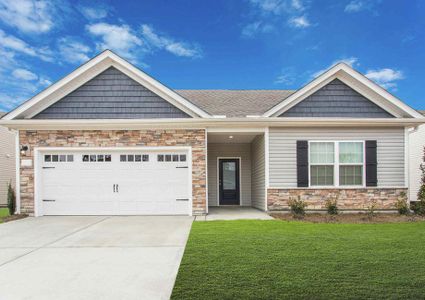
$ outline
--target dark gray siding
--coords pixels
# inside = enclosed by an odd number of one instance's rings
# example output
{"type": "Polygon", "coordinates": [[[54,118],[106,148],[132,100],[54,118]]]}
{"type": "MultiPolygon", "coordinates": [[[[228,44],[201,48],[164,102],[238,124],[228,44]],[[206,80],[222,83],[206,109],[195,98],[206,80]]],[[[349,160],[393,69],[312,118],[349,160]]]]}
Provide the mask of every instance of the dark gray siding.
{"type": "Polygon", "coordinates": [[[280,117],[338,117],[369,118],[392,118],[393,116],[363,96],[339,80],[336,79],[331,82],[282,114],[280,117]]]}
{"type": "Polygon", "coordinates": [[[49,107],[34,117],[36,119],[133,119],[156,118],[188,118],[190,116],[124,74],[115,68],[111,67],[49,107]]]}

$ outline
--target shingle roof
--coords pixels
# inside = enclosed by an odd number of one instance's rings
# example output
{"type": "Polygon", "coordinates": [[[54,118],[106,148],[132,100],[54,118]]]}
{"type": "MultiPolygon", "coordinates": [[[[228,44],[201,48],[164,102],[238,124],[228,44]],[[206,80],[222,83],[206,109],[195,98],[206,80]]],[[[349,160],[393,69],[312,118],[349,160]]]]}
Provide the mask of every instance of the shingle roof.
{"type": "Polygon", "coordinates": [[[418,110],[418,112],[425,116],[425,110],[418,110]]]}
{"type": "Polygon", "coordinates": [[[228,117],[244,117],[248,115],[261,115],[279,103],[290,95],[296,91],[291,90],[174,90],[179,94],[199,107],[212,115],[225,115],[228,117]]]}

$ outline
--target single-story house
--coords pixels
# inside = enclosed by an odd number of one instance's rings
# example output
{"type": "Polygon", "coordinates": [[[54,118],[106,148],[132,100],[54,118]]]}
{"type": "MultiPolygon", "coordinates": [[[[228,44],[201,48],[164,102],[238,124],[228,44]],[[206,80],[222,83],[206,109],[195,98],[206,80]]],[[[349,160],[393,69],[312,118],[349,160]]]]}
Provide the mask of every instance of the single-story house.
{"type": "MultiPolygon", "coordinates": [[[[0,207],[5,207],[7,204],[7,200],[8,184],[11,183],[13,188],[15,188],[15,184],[16,172],[15,164],[16,160],[15,155],[15,140],[16,138],[14,133],[4,127],[0,126],[0,207]]],[[[0,118],[6,113],[0,112],[0,118]]]]}
{"type": "Polygon", "coordinates": [[[20,154],[17,198],[19,211],[35,215],[199,215],[208,213],[208,208],[214,206],[247,206],[266,211],[288,210],[288,200],[300,198],[308,204],[307,210],[323,210],[327,198],[336,199],[341,210],[365,210],[373,201],[380,210],[393,210],[398,199],[407,199],[408,189],[409,130],[425,122],[422,115],[346,64],[337,64],[298,90],[173,90],[107,49],[103,52],[3,117],[0,124],[18,132],[17,150],[20,154]]]}

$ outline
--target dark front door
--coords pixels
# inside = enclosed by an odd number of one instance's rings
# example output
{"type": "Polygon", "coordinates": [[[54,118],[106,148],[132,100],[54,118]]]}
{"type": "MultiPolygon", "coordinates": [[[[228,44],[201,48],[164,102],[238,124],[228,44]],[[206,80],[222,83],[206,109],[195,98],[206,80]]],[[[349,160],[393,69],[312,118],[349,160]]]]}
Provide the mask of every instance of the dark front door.
{"type": "Polygon", "coordinates": [[[239,165],[239,159],[219,159],[219,205],[240,205],[240,197],[239,172],[240,174],[239,165]]]}

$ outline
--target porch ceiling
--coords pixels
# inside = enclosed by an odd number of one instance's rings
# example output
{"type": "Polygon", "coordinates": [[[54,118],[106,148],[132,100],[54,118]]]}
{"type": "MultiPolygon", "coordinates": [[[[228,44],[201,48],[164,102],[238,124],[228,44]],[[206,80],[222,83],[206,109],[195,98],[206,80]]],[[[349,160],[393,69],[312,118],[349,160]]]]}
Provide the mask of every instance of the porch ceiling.
{"type": "Polygon", "coordinates": [[[208,143],[236,143],[234,144],[241,143],[251,143],[253,140],[257,135],[261,135],[263,133],[250,133],[232,132],[228,132],[226,133],[208,133],[208,143]]]}

